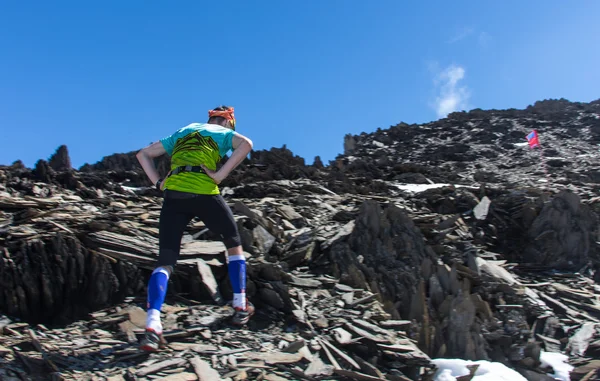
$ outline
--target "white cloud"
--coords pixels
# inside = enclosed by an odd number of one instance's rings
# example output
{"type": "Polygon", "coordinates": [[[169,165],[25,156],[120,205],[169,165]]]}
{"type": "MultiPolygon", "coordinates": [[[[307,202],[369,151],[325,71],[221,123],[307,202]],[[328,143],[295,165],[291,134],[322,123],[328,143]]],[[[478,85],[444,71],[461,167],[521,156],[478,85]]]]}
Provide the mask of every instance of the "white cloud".
{"type": "Polygon", "coordinates": [[[459,84],[465,78],[465,70],[462,66],[452,65],[436,74],[434,79],[435,91],[437,94],[434,104],[434,108],[439,118],[446,117],[449,113],[468,109],[468,101],[470,97],[470,92],[467,86],[459,84]]]}
{"type": "Polygon", "coordinates": [[[448,43],[452,44],[464,39],[476,31],[471,27],[464,27],[461,29],[453,36],[448,40],[448,43]]]}

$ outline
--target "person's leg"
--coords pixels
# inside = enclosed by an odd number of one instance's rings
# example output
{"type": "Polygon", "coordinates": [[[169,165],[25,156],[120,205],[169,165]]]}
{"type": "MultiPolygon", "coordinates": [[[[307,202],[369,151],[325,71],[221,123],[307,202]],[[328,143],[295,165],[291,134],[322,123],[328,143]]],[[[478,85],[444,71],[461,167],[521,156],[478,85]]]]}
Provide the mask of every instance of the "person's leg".
{"type": "Polygon", "coordinates": [[[233,307],[238,309],[245,310],[246,308],[246,263],[241,244],[227,249],[228,255],[228,268],[229,278],[232,286],[233,294],[233,307]]]}
{"type": "Polygon", "coordinates": [[[204,204],[205,207],[201,217],[208,228],[215,233],[220,234],[221,238],[227,249],[229,262],[228,267],[229,278],[233,289],[233,306],[236,310],[236,317],[234,317],[234,323],[241,324],[245,324],[254,312],[254,307],[247,301],[246,292],[246,263],[237,226],[233,214],[223,198],[219,195],[215,195],[206,197],[204,204]]]}
{"type": "Polygon", "coordinates": [[[162,334],[162,326],[160,318],[160,311],[165,298],[168,282],[171,272],[171,266],[163,266],[155,268],[148,283],[147,315],[146,325],[146,329],[154,331],[158,334],[162,334]]]}
{"type": "Polygon", "coordinates": [[[192,218],[189,214],[185,213],[185,209],[180,204],[185,200],[172,200],[165,198],[161,212],[159,222],[159,256],[156,267],[152,274],[148,284],[147,315],[145,340],[142,344],[142,349],[149,350],[157,350],[164,341],[162,338],[162,326],[160,318],[160,311],[166,295],[168,282],[169,278],[178,259],[180,251],[181,239],[186,226],[192,218]]]}

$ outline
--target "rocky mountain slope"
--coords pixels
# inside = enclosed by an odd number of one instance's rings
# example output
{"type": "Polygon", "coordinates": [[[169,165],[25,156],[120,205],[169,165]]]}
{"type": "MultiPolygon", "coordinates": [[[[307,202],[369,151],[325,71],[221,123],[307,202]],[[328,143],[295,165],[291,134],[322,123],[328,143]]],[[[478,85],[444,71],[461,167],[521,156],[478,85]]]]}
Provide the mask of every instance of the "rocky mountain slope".
{"type": "MultiPolygon", "coordinates": [[[[0,318],[0,362],[6,366],[2,377],[129,379],[195,379],[207,373],[226,379],[353,379],[362,380],[431,379],[436,371],[431,358],[448,357],[503,362],[530,380],[548,379],[540,359],[541,351],[568,353],[575,367],[571,379],[593,379],[600,348],[600,255],[598,248],[600,101],[583,103],[554,100],[539,102],[524,110],[475,110],[423,125],[401,124],[369,134],[345,136],[345,152],[325,166],[318,157],[311,166],[284,147],[254,152],[223,185],[222,192],[234,211],[248,259],[249,295],[260,311],[248,327],[240,332],[227,325],[228,309],[219,305],[230,297],[223,246],[201,221],[192,221],[184,237],[182,263],[172,281],[165,316],[169,322],[170,351],[153,355],[140,354],[135,345],[143,327],[144,288],[157,253],[157,232],[161,195],[150,187],[133,153],[113,155],[73,171],[66,146],[30,170],[18,162],[0,168],[0,311],[8,315],[4,324],[0,318]],[[544,151],[528,149],[524,136],[536,128],[544,151]]],[[[157,164],[164,174],[169,166],[164,157],[157,164]]]]}
{"type": "Polygon", "coordinates": [[[546,176],[542,166],[545,161],[551,181],[558,184],[598,183],[600,179],[598,169],[598,157],[600,141],[600,101],[589,103],[572,103],[565,100],[549,100],[538,102],[524,110],[500,110],[460,112],[450,114],[448,118],[421,125],[398,124],[387,130],[380,130],[372,134],[345,137],[345,154],[336,160],[348,170],[363,177],[370,173],[372,178],[391,181],[427,183],[427,179],[437,182],[448,182],[460,184],[485,183],[502,184],[506,186],[522,185],[525,180],[535,181],[546,176]],[[543,150],[530,151],[524,144],[526,135],[534,129],[538,131],[543,150]]]}

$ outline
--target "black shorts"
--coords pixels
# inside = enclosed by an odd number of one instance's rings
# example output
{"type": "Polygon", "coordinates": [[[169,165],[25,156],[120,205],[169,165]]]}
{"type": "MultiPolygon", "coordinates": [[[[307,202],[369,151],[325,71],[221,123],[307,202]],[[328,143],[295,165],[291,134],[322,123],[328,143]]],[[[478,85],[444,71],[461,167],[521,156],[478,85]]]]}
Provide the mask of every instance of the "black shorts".
{"type": "Polygon", "coordinates": [[[199,217],[210,231],[220,235],[223,242],[228,249],[241,245],[241,241],[237,226],[231,210],[221,195],[202,195],[166,190],[159,220],[159,251],[158,266],[174,266],[179,258],[182,238],[185,228],[194,217],[199,217]]]}

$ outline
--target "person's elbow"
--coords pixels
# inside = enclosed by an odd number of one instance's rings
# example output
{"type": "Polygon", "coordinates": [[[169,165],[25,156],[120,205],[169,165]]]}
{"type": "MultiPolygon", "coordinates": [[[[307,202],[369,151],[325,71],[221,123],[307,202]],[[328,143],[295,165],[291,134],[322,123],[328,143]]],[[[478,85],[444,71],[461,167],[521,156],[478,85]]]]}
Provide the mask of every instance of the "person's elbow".
{"type": "Polygon", "coordinates": [[[251,139],[247,138],[245,138],[245,142],[248,146],[248,150],[251,151],[253,148],[253,143],[251,139]]]}
{"type": "Polygon", "coordinates": [[[142,165],[146,162],[151,161],[153,157],[151,153],[148,148],[149,147],[146,147],[137,152],[136,157],[139,163],[142,165]]]}
{"type": "Polygon", "coordinates": [[[139,161],[146,160],[151,160],[162,155],[166,153],[166,152],[163,146],[160,142],[156,142],[140,150],[136,155],[136,156],[139,161]]]}
{"type": "Polygon", "coordinates": [[[147,158],[147,152],[146,154],[145,149],[140,149],[136,154],[137,161],[141,163],[144,159],[145,158],[147,158]]]}

